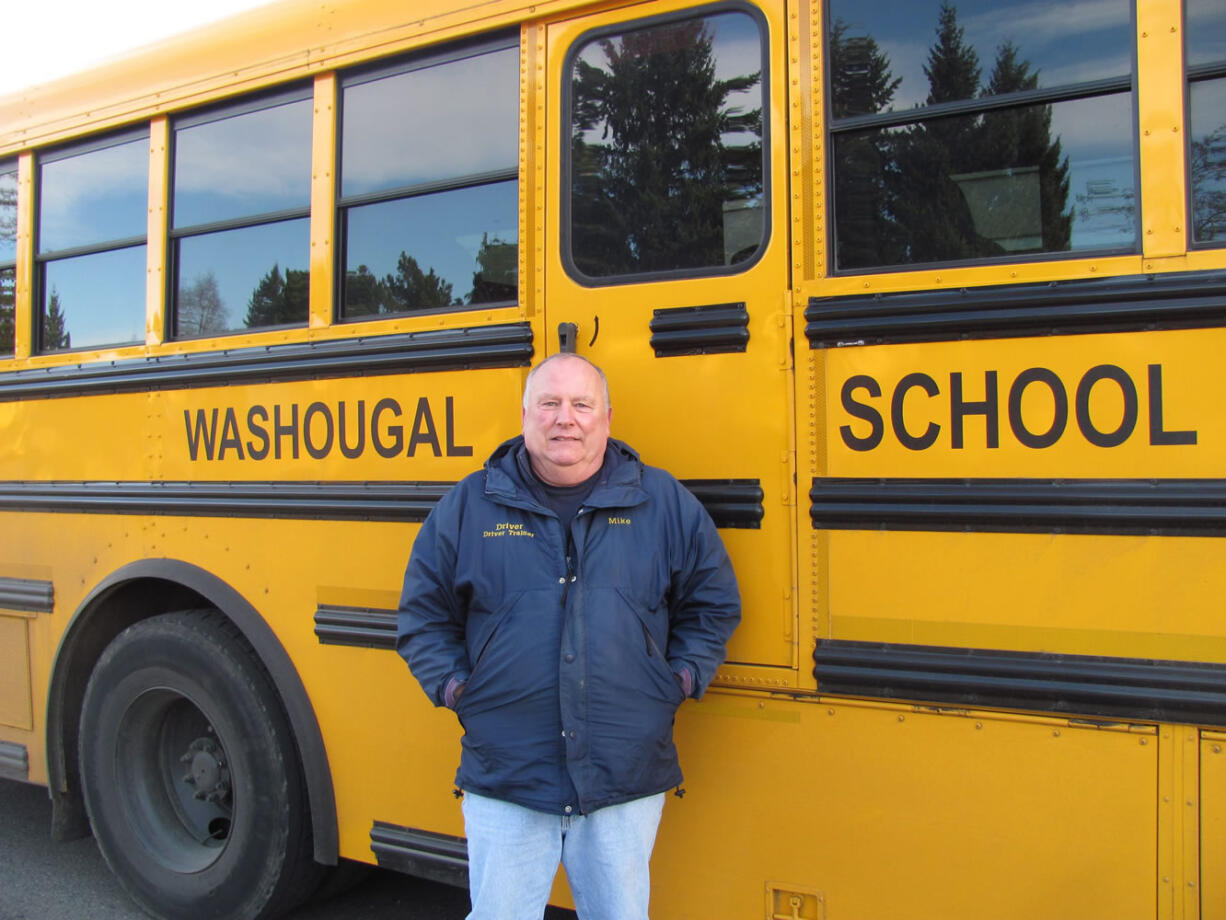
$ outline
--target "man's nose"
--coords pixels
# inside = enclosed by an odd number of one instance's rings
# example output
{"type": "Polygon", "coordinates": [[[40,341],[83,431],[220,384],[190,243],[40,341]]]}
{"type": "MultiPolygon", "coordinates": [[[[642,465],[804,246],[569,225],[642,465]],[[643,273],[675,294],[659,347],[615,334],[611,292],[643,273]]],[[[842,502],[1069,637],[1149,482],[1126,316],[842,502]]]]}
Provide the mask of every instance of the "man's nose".
{"type": "Polygon", "coordinates": [[[570,424],[574,422],[574,414],[573,409],[567,402],[561,402],[559,406],[556,418],[556,423],[561,424],[570,424]]]}

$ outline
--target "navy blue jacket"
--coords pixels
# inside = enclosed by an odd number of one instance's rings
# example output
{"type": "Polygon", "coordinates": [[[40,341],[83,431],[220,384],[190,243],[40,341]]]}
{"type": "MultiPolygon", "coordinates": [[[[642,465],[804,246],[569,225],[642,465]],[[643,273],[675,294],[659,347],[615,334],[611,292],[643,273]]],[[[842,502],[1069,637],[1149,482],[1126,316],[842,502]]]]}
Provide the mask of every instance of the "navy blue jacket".
{"type": "Polygon", "coordinates": [[[414,544],[400,603],[398,649],[435,705],[445,705],[448,683],[467,684],[455,708],[465,732],[456,784],[463,789],[554,814],[584,813],[673,788],[683,780],[671,734],[675,712],[685,696],[673,674],[687,666],[693,677],[693,696],[700,696],[724,658],[726,642],[740,619],[740,599],[730,562],[710,517],[696,499],[668,473],[642,464],[634,450],[611,438],[596,485],[571,525],[572,557],[558,517],[534,498],[515,461],[524,441],[519,437],[500,445],[481,470],[465,478],[431,511],[414,544]]]}

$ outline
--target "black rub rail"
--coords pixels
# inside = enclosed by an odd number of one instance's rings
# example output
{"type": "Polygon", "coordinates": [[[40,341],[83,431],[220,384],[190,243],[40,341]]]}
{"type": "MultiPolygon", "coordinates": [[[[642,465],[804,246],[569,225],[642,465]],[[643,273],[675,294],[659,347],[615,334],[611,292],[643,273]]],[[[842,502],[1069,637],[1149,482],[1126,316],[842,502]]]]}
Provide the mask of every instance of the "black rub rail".
{"type": "Polygon", "coordinates": [[[945,705],[1033,710],[1117,720],[1170,721],[1226,726],[1226,666],[1202,663],[824,640],[819,642],[813,656],[819,692],[850,696],[897,699],[945,705]]]}
{"type": "Polygon", "coordinates": [[[422,521],[454,483],[450,482],[302,482],[298,481],[254,482],[56,482],[0,482],[0,511],[259,517],[288,517],[336,520],[422,521]]]}
{"type": "Polygon", "coordinates": [[[816,529],[1127,534],[1195,536],[1226,536],[1226,479],[1111,480],[814,478],[810,494],[812,526],[816,529]]]}
{"type": "Polygon", "coordinates": [[[26,781],[29,777],[29,761],[27,748],[19,743],[6,741],[0,741],[0,776],[26,781]]]}
{"type": "Polygon", "coordinates": [[[1191,272],[1185,273],[1009,285],[931,291],[811,298],[805,312],[807,337],[811,348],[931,341],[1217,326],[1226,325],[1226,272],[1191,272]]]}
{"type": "Polygon", "coordinates": [[[52,612],[54,608],[54,587],[51,581],[6,577],[0,577],[0,609],[42,612],[52,612]]]}
{"type": "Polygon", "coordinates": [[[158,389],[175,389],[242,383],[382,375],[434,371],[523,366],[530,364],[534,353],[531,327],[524,323],[410,333],[152,357],[19,370],[0,374],[0,401],[37,398],[53,398],[158,389]]]}
{"type": "Polygon", "coordinates": [[[750,335],[748,329],[749,316],[745,302],[688,307],[655,309],[650,324],[651,335],[650,343],[657,357],[746,352],[750,335]]]}
{"type": "Polygon", "coordinates": [[[719,529],[759,529],[764,516],[763,491],[759,479],[686,479],[680,481],[703,505],[719,529]]]}
{"type": "Polygon", "coordinates": [[[319,605],[314,615],[315,633],[321,644],[387,649],[395,649],[397,634],[397,611],[378,608],[331,605],[319,605]]]}
{"type": "Polygon", "coordinates": [[[468,862],[465,838],[400,826],[384,822],[375,821],[370,832],[371,848],[380,867],[460,887],[468,887],[468,862]]]}

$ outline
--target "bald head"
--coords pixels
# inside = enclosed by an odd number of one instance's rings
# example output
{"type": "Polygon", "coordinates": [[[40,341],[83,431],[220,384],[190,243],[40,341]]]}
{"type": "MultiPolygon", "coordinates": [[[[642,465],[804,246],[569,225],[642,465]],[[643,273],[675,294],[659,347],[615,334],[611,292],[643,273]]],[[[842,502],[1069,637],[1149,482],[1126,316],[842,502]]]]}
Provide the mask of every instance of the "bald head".
{"type": "Polygon", "coordinates": [[[600,367],[585,357],[567,352],[558,352],[545,358],[530,370],[525,382],[523,398],[523,406],[525,410],[529,405],[530,397],[535,377],[541,370],[558,361],[578,361],[584,363],[598,374],[602,384],[605,406],[611,408],[610,394],[606,375],[600,367]]]}
{"type": "Polygon", "coordinates": [[[526,382],[522,417],[524,441],[533,470],[543,482],[557,486],[575,485],[591,477],[602,465],[609,435],[611,418],[607,381],[602,371],[590,361],[577,355],[565,353],[552,355],[530,371],[526,382]]]}

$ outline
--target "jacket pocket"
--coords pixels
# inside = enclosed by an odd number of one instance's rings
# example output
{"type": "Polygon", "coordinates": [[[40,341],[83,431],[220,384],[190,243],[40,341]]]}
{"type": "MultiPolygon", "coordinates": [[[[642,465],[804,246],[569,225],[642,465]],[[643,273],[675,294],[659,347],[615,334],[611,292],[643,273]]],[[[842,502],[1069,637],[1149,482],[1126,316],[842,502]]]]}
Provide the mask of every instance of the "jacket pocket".
{"type": "Polygon", "coordinates": [[[556,700],[558,676],[556,650],[560,641],[561,617],[558,612],[556,590],[528,590],[508,595],[498,609],[470,640],[470,679],[456,709],[457,714],[463,715],[466,728],[472,728],[472,718],[478,714],[535,705],[542,696],[551,696],[556,700]]]}
{"type": "Polygon", "coordinates": [[[666,655],[669,622],[666,605],[662,600],[652,607],[635,599],[619,587],[616,592],[628,610],[633,613],[634,621],[631,627],[641,634],[642,640],[640,645],[647,672],[652,676],[654,684],[667,700],[679,706],[686,697],[674,675],[666,655]]]}
{"type": "Polygon", "coordinates": [[[469,676],[462,694],[455,707],[456,715],[462,715],[466,704],[473,695],[473,691],[479,688],[482,681],[487,654],[496,643],[496,639],[505,620],[523,592],[516,592],[506,596],[494,612],[482,617],[479,623],[474,624],[471,613],[469,620],[469,629],[471,634],[468,639],[469,676]]]}

